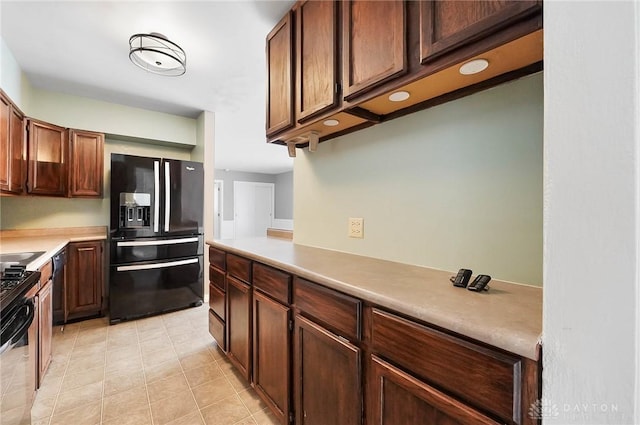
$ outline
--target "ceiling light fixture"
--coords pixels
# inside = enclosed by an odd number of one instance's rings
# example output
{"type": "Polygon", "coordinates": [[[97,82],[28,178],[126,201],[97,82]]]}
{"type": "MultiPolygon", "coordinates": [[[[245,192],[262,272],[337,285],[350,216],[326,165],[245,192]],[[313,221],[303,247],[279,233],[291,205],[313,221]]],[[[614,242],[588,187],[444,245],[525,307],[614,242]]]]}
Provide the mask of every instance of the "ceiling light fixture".
{"type": "Polygon", "coordinates": [[[459,68],[459,72],[464,75],[471,75],[476,74],[483,71],[488,68],[489,62],[485,59],[474,59],[464,64],[459,68]]]}
{"type": "Polygon", "coordinates": [[[331,126],[329,127],[337,126],[339,125],[339,121],[335,119],[328,119],[323,122],[323,124],[326,126],[331,126]]]}
{"type": "Polygon", "coordinates": [[[186,71],[186,54],[182,48],[169,40],[166,36],[153,32],[148,34],[135,34],[129,39],[130,49],[129,58],[137,66],[149,72],[156,74],[170,76],[178,76],[183,75],[186,71]]]}
{"type": "Polygon", "coordinates": [[[388,99],[393,102],[400,102],[406,100],[410,97],[410,93],[406,91],[399,91],[393,93],[388,96],[388,99]]]}

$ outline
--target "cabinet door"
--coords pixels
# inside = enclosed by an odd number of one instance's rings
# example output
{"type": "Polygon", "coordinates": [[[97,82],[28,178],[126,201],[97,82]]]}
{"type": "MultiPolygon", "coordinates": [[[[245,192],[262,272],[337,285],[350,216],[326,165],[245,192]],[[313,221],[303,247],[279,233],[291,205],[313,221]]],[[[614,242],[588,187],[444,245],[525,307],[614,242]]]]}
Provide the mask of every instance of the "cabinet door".
{"type": "Polygon", "coordinates": [[[4,93],[0,91],[0,190],[4,192],[19,194],[23,192],[25,179],[26,167],[26,130],[24,122],[24,115],[14,106],[10,100],[4,93]]]}
{"type": "Polygon", "coordinates": [[[337,14],[337,1],[304,1],[299,4],[296,11],[297,39],[297,68],[297,74],[296,85],[298,120],[302,122],[306,118],[330,109],[338,104],[338,85],[337,14]]]}
{"type": "Polygon", "coordinates": [[[250,286],[230,276],[227,276],[227,295],[228,305],[227,318],[226,322],[228,335],[227,340],[228,355],[230,359],[248,381],[251,375],[250,361],[251,345],[251,293],[250,286]]]}
{"type": "Polygon", "coordinates": [[[26,158],[27,154],[25,117],[21,112],[14,107],[11,108],[10,125],[10,180],[9,182],[10,186],[9,190],[13,193],[23,193],[26,180],[26,158]]]}
{"type": "Polygon", "coordinates": [[[38,296],[39,302],[39,382],[41,382],[44,377],[51,360],[52,346],[52,329],[53,325],[52,320],[52,282],[50,279],[40,291],[38,296]]]}
{"type": "Polygon", "coordinates": [[[71,319],[90,316],[99,314],[102,309],[103,279],[103,241],[90,241],[88,242],[76,242],[69,244],[67,270],[67,318],[71,319]]]}
{"type": "Polygon", "coordinates": [[[28,146],[28,192],[34,194],[62,196],[66,195],[68,165],[67,160],[68,141],[65,129],[54,125],[30,119],[29,123],[28,146]]]}
{"type": "Polygon", "coordinates": [[[476,411],[470,407],[440,392],[421,381],[376,357],[372,356],[370,366],[368,417],[372,419],[372,424],[381,425],[429,424],[436,425],[498,425],[499,423],[476,411]]]}
{"type": "Polygon", "coordinates": [[[304,425],[325,425],[329,424],[356,425],[361,424],[361,398],[360,349],[344,339],[340,338],[301,316],[295,315],[295,340],[294,344],[295,370],[296,424],[304,425]]]}
{"type": "Polygon", "coordinates": [[[500,1],[492,0],[486,1],[482,0],[442,1],[426,0],[420,2],[420,20],[421,62],[424,63],[445,53],[489,35],[507,26],[514,21],[540,8],[540,2],[534,0],[500,1]]]}
{"type": "Polygon", "coordinates": [[[293,90],[294,86],[293,73],[294,60],[293,55],[293,23],[292,13],[288,12],[285,16],[267,36],[266,50],[267,62],[267,101],[266,134],[269,136],[293,126],[294,122],[294,105],[293,90]]]}
{"type": "Polygon", "coordinates": [[[70,135],[69,187],[69,191],[68,195],[71,197],[101,197],[103,192],[103,179],[104,135],[100,133],[76,130],[71,130],[70,135]]]}
{"type": "Polygon", "coordinates": [[[253,380],[256,390],[269,405],[282,424],[288,423],[289,413],[290,365],[290,333],[289,326],[291,309],[254,290],[253,299],[253,380]]]}
{"type": "Polygon", "coordinates": [[[11,152],[10,133],[11,112],[12,108],[10,101],[2,93],[0,96],[0,173],[0,190],[5,191],[9,191],[10,187],[11,152]]]}
{"type": "Polygon", "coordinates": [[[383,1],[349,0],[343,2],[343,72],[344,98],[348,101],[358,93],[378,85],[399,75],[404,74],[407,70],[406,37],[405,3],[399,0],[383,1]]]}

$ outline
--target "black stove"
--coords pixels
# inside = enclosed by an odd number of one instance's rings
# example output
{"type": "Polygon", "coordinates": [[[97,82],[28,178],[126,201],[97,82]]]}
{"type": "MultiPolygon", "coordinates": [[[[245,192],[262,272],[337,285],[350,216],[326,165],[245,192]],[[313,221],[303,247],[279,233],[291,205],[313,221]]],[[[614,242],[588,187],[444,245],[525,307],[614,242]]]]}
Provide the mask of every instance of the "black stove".
{"type": "Polygon", "coordinates": [[[11,265],[0,272],[0,309],[3,310],[10,306],[13,301],[25,293],[36,284],[40,276],[40,272],[28,271],[24,265],[11,265]]]}

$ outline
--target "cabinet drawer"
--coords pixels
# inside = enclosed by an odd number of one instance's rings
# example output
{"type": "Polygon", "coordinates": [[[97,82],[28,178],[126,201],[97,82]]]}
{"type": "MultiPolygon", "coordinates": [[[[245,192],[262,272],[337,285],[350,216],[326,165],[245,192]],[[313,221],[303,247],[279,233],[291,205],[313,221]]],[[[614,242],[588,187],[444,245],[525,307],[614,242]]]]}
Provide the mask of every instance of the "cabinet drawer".
{"type": "Polygon", "coordinates": [[[209,285],[210,290],[209,303],[210,309],[214,311],[222,320],[225,320],[225,293],[217,288],[215,285],[209,285]]]}
{"type": "Polygon", "coordinates": [[[210,265],[214,266],[221,270],[226,271],[226,253],[218,249],[209,246],[209,261],[210,265]]]}
{"type": "Polygon", "coordinates": [[[253,286],[261,290],[284,304],[290,304],[290,293],[291,275],[268,266],[257,263],[253,263],[253,286]]]}
{"type": "Polygon", "coordinates": [[[486,348],[440,332],[377,309],[373,309],[372,318],[372,339],[373,351],[410,371],[427,382],[445,390],[481,409],[497,415],[506,421],[520,422],[520,404],[522,363],[520,358],[486,348]]]}
{"type": "Polygon", "coordinates": [[[211,311],[209,311],[209,331],[215,340],[219,348],[226,352],[225,326],[224,322],[211,311]]]}
{"type": "Polygon", "coordinates": [[[251,282],[250,278],[251,270],[251,260],[246,259],[232,254],[228,254],[226,259],[227,263],[227,270],[229,274],[246,282],[249,283],[251,282]]]}
{"type": "Polygon", "coordinates": [[[357,299],[333,290],[296,277],[294,281],[294,286],[293,301],[295,305],[304,315],[312,317],[337,334],[352,339],[360,339],[361,335],[361,301],[357,299]]]}
{"type": "Polygon", "coordinates": [[[209,270],[209,277],[210,283],[214,285],[222,291],[226,291],[225,286],[225,276],[224,272],[210,265],[209,270]]]}

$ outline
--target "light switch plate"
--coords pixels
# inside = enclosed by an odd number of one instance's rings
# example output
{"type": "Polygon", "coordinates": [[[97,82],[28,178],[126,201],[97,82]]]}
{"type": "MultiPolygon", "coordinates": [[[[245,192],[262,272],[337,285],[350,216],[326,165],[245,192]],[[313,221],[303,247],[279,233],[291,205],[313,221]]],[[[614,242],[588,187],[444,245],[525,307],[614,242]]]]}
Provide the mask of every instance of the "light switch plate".
{"type": "Polygon", "coordinates": [[[364,238],[363,231],[363,218],[349,218],[348,225],[349,225],[348,230],[348,236],[354,238],[364,238]]]}

